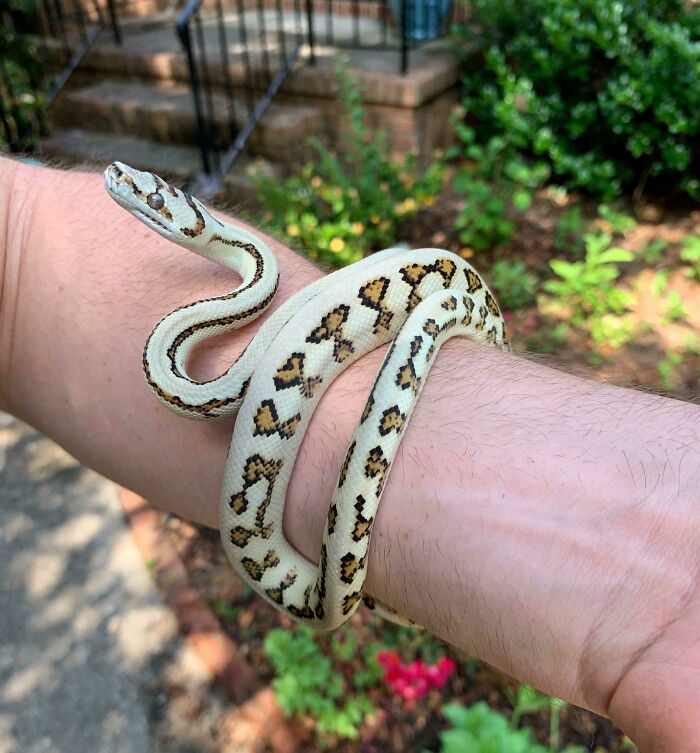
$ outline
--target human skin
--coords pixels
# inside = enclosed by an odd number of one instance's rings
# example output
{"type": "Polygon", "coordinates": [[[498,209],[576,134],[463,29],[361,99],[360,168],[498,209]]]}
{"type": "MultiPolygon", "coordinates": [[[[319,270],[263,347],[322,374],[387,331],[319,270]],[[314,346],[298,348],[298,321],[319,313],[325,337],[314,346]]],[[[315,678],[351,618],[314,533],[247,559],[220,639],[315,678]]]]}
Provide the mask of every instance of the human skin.
{"type": "MultiPolygon", "coordinates": [[[[612,718],[646,753],[691,753],[700,750],[700,407],[691,404],[590,381],[462,339],[454,339],[442,348],[407,430],[378,511],[370,551],[367,591],[462,650],[548,692],[612,718]]],[[[100,175],[40,169],[0,158],[0,406],[49,435],[87,465],[143,495],[156,506],[216,527],[219,486],[233,421],[193,422],[168,412],[149,393],[141,372],[141,351],[150,330],[163,315],[179,305],[235,288],[236,276],[160,238],[107,198],[100,175]]],[[[310,560],[318,561],[323,527],[338,470],[382,355],[378,351],[360,360],[340,376],[322,399],[305,437],[287,496],[283,527],[291,543],[310,560]]],[[[191,369],[201,379],[216,376],[236,358],[259,325],[254,325],[201,346],[191,369]]],[[[283,276],[275,306],[321,274],[311,264],[270,238],[283,276]]]]}

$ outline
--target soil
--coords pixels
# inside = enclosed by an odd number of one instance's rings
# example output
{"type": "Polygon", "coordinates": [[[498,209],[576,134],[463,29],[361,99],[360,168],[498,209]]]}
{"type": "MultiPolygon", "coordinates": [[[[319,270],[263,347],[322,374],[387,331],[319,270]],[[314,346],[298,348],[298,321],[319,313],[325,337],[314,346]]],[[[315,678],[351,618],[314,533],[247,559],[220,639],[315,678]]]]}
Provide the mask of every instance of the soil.
{"type": "MultiPolygon", "coordinates": [[[[686,400],[696,400],[700,391],[700,283],[684,276],[679,253],[681,239],[690,233],[700,234],[700,211],[691,208],[680,211],[649,205],[634,207],[637,225],[624,235],[616,234],[614,244],[635,251],[635,261],[625,266],[620,284],[638,295],[631,315],[640,332],[625,348],[595,345],[587,334],[572,329],[562,341],[549,334],[566,318],[566,313],[533,304],[507,314],[510,334],[516,351],[544,354],[554,362],[599,380],[656,391],[686,400]],[[669,291],[678,292],[685,310],[683,318],[670,323],[665,316],[669,291]],[[659,258],[643,257],[642,250],[658,238],[669,243],[659,258]],[[664,377],[658,368],[670,352],[682,354],[682,360],[664,377]],[[662,297],[653,294],[653,279],[660,270],[668,274],[668,286],[662,297]]],[[[512,713],[511,697],[518,684],[481,663],[460,661],[447,686],[410,703],[397,697],[382,681],[367,692],[378,711],[365,718],[358,741],[323,739],[325,748],[336,753],[440,750],[438,733],[447,726],[439,710],[448,701],[469,705],[482,699],[509,718],[512,713]]],[[[193,583],[258,673],[261,686],[270,683],[274,675],[262,645],[271,627],[292,628],[291,621],[262,602],[233,574],[220,545],[219,534],[164,514],[163,525],[177,547],[193,583]]],[[[543,193],[526,213],[516,219],[516,231],[510,243],[494,251],[477,254],[465,247],[459,252],[467,258],[475,257],[479,268],[487,271],[497,259],[520,259],[541,278],[552,274],[548,262],[554,258],[577,259],[575,251],[563,251],[555,245],[557,222],[571,200],[557,202],[543,193]]],[[[611,723],[585,710],[565,705],[560,712],[559,748],[577,744],[593,751],[637,750],[611,723]]],[[[432,658],[447,653],[447,648],[430,639],[392,628],[365,610],[359,610],[349,625],[361,642],[379,641],[400,651],[407,662],[422,654],[432,658]]],[[[413,247],[430,246],[461,248],[456,233],[434,228],[451,228],[459,198],[447,196],[404,223],[402,235],[413,247]]],[[[521,727],[526,725],[543,745],[549,746],[550,714],[546,711],[524,715],[521,727]]],[[[314,739],[312,719],[304,721],[309,734],[309,749],[318,749],[319,741],[314,739]]],[[[596,206],[581,204],[584,217],[595,218],[596,206]]],[[[330,654],[329,638],[319,638],[322,647],[330,654]]],[[[353,672],[352,661],[342,671],[353,672]]],[[[601,222],[601,230],[612,230],[601,222]]]]}

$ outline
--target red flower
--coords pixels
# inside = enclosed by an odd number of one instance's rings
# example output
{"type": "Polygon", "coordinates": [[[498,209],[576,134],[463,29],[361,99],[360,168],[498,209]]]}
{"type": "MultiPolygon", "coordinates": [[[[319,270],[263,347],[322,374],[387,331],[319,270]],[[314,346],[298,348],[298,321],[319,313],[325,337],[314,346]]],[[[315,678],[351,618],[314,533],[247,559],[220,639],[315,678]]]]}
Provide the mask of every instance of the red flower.
{"type": "Polygon", "coordinates": [[[433,688],[441,688],[445,686],[450,676],[456,667],[455,661],[449,657],[442,657],[433,665],[427,664],[421,659],[417,659],[409,664],[403,664],[397,652],[393,651],[382,651],[377,656],[377,660],[384,671],[384,680],[392,689],[396,693],[406,700],[414,700],[425,695],[433,688]]]}

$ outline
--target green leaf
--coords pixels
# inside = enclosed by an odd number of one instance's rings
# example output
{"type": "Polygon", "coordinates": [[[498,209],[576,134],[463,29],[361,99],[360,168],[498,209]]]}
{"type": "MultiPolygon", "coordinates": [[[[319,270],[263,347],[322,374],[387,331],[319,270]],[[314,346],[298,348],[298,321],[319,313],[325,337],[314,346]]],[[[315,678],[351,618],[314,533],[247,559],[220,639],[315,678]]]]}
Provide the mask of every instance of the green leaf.
{"type": "Polygon", "coordinates": [[[578,263],[572,263],[557,259],[555,259],[550,261],[550,266],[556,274],[565,279],[572,279],[579,275],[582,266],[578,263]]]}
{"type": "Polygon", "coordinates": [[[523,212],[530,208],[532,201],[532,197],[529,191],[522,190],[514,192],[512,199],[513,204],[518,211],[523,212]]]}
{"type": "Polygon", "coordinates": [[[601,264],[605,264],[625,262],[630,262],[634,260],[634,255],[631,251],[617,247],[613,247],[601,252],[598,258],[598,262],[601,264]]]}

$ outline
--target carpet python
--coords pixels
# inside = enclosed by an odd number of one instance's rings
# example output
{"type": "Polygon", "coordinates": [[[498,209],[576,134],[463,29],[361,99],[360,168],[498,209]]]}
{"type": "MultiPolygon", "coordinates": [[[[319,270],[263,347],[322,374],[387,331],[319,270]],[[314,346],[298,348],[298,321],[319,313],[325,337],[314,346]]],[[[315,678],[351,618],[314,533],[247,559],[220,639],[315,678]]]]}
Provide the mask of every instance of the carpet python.
{"type": "MultiPolygon", "coordinates": [[[[206,419],[238,413],[224,473],[220,501],[220,526],[225,552],[239,575],[267,601],[299,621],[320,629],[334,629],[347,621],[362,600],[373,520],[402,436],[440,345],[455,334],[508,349],[504,322],[497,303],[481,276],[461,257],[441,249],[388,249],[322,278],[295,294],[268,317],[237,361],[225,373],[210,381],[198,382],[187,374],[187,357],[198,341],[243,326],[256,318],[271,304],[278,286],[279,268],[270,249],[259,236],[213,217],[198,200],[156,176],[115,162],[105,172],[105,187],[117,203],[163,237],[238,273],[243,281],[233,292],[188,304],[167,314],[152,330],[144,349],[143,366],[148,385],[166,407],[188,417],[206,419]],[[287,488],[302,439],[319,400],[338,374],[364,354],[386,343],[390,344],[341,465],[324,532],[319,566],[308,561],[289,544],[283,533],[283,512],[287,488]]],[[[366,602],[394,621],[405,622],[399,615],[367,598],[366,602]]]]}

